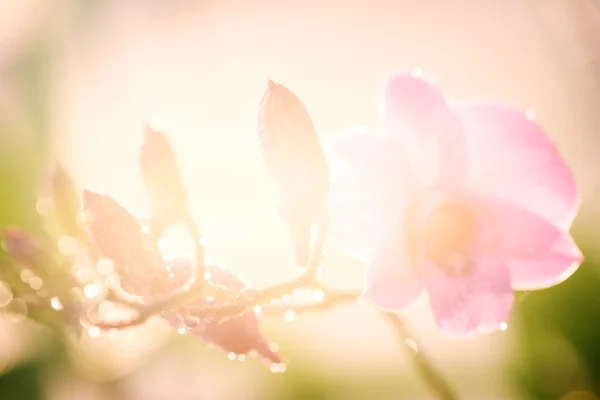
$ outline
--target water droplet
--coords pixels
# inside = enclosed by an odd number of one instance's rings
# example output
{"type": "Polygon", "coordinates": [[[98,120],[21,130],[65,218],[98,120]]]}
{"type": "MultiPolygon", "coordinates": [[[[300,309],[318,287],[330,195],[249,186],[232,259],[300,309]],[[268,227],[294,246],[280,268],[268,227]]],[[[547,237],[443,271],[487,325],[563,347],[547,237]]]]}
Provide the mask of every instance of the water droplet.
{"type": "Polygon", "coordinates": [[[246,355],[244,354],[239,354],[237,357],[238,361],[243,362],[246,360],[246,355]]]}
{"type": "Polygon", "coordinates": [[[500,325],[500,330],[502,331],[506,331],[508,328],[508,324],[506,322],[502,322],[500,325]]]}
{"type": "Polygon", "coordinates": [[[94,298],[98,296],[100,294],[101,290],[99,286],[95,284],[87,284],[84,288],[84,295],[89,298],[94,298]]]}
{"type": "Polygon", "coordinates": [[[162,237],[158,240],[158,244],[159,248],[164,250],[164,249],[168,248],[169,244],[169,242],[167,238],[166,237],[162,237]]]}
{"type": "Polygon", "coordinates": [[[296,317],[296,313],[292,310],[286,310],[284,314],[284,320],[287,322],[291,322],[295,321],[296,317]]]}
{"type": "Polygon", "coordinates": [[[210,272],[206,272],[204,275],[204,279],[209,280],[210,280],[212,276],[210,272]]]}
{"type": "Polygon", "coordinates": [[[22,281],[26,283],[29,283],[30,280],[35,277],[35,275],[32,271],[28,269],[24,269],[21,273],[20,276],[22,281]]]}
{"type": "Polygon", "coordinates": [[[106,276],[112,274],[114,270],[114,265],[112,261],[110,259],[102,258],[97,262],[96,267],[97,270],[99,274],[106,276]]]}
{"type": "Polygon", "coordinates": [[[418,346],[417,342],[412,339],[408,338],[405,341],[406,345],[410,348],[416,353],[417,353],[419,349],[418,346]]]}
{"type": "Polygon", "coordinates": [[[13,298],[7,303],[3,309],[4,313],[4,318],[8,321],[12,323],[19,323],[25,320],[27,316],[28,311],[27,304],[21,299],[17,298],[13,298]]]}
{"type": "Polygon", "coordinates": [[[205,301],[206,300],[208,302],[212,302],[214,301],[214,297],[206,297],[205,301]]]}
{"type": "Polygon", "coordinates": [[[164,128],[164,124],[163,120],[159,117],[154,117],[150,120],[149,125],[150,129],[156,132],[161,132],[164,128]]]}
{"type": "Polygon", "coordinates": [[[54,210],[54,202],[51,198],[47,197],[42,197],[37,200],[36,205],[36,210],[40,216],[47,216],[51,214],[54,210]]]}
{"type": "Polygon", "coordinates": [[[325,294],[323,290],[319,289],[318,289],[313,292],[313,298],[317,301],[323,301],[325,297],[325,294]]]}
{"type": "Polygon", "coordinates": [[[3,281],[0,281],[0,307],[4,307],[5,306],[13,299],[13,295],[12,290],[9,284],[3,281]]]}
{"type": "Polygon", "coordinates": [[[96,326],[93,326],[88,329],[88,335],[92,338],[98,338],[100,335],[100,328],[96,326]]]}
{"type": "Polygon", "coordinates": [[[36,276],[29,280],[29,286],[30,286],[32,290],[36,291],[40,290],[43,286],[43,282],[42,279],[36,276]]]}
{"type": "Polygon", "coordinates": [[[299,289],[295,289],[293,292],[293,296],[298,296],[302,295],[303,291],[304,290],[299,289]]]}
{"type": "Polygon", "coordinates": [[[270,371],[274,373],[278,373],[280,370],[280,364],[274,363],[273,362],[270,366],[270,371]]]}
{"type": "Polygon", "coordinates": [[[206,236],[202,236],[199,241],[199,242],[202,247],[206,247],[208,244],[208,238],[206,236]]]}
{"type": "Polygon", "coordinates": [[[269,346],[269,350],[273,352],[277,352],[279,350],[279,346],[275,343],[271,343],[269,346]]]}
{"type": "Polygon", "coordinates": [[[60,253],[66,256],[70,256],[75,254],[77,250],[77,241],[72,237],[68,236],[64,236],[59,239],[58,244],[58,248],[60,253]]]}
{"type": "Polygon", "coordinates": [[[62,303],[58,297],[53,297],[50,303],[52,308],[56,310],[63,310],[64,307],[63,307],[62,303]]]}
{"type": "Polygon", "coordinates": [[[181,327],[177,329],[177,332],[182,335],[186,333],[186,329],[185,327],[181,327]]]}
{"type": "Polygon", "coordinates": [[[423,72],[421,68],[417,67],[416,67],[411,70],[411,76],[415,78],[420,78],[423,76],[423,72]]]}
{"type": "Polygon", "coordinates": [[[228,359],[231,360],[235,360],[237,356],[236,355],[234,352],[230,352],[229,354],[228,352],[228,359]]]}
{"type": "Polygon", "coordinates": [[[182,321],[185,327],[191,329],[198,327],[200,321],[198,318],[192,317],[188,317],[190,318],[184,318],[183,321],[182,321]]]}
{"type": "Polygon", "coordinates": [[[525,111],[525,117],[529,120],[534,120],[536,118],[536,114],[533,110],[529,109],[525,111]]]}

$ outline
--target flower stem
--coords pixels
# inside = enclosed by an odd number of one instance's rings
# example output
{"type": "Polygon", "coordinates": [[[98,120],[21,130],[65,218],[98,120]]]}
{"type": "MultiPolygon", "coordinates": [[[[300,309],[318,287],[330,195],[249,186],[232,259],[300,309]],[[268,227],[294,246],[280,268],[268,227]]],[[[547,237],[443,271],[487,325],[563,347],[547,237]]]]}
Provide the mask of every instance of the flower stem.
{"type": "Polygon", "coordinates": [[[446,400],[459,400],[454,391],[433,364],[427,357],[422,350],[415,351],[409,344],[409,340],[414,341],[405,321],[397,314],[389,312],[382,312],[395,330],[401,346],[405,347],[415,367],[423,379],[433,392],[435,392],[439,399],[446,400]]]}

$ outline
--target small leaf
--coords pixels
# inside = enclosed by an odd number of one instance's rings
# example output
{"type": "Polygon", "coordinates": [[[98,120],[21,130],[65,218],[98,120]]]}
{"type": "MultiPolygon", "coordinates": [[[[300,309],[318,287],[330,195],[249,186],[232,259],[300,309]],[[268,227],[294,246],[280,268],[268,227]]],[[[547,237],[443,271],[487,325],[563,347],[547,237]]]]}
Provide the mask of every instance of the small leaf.
{"type": "Polygon", "coordinates": [[[153,233],[159,234],[164,226],[183,220],[187,217],[188,203],[187,194],[181,179],[178,164],[172,148],[168,140],[162,132],[156,131],[148,126],[146,130],[145,142],[141,150],[140,163],[143,179],[146,189],[152,215],[153,233]]]}
{"type": "Polygon", "coordinates": [[[108,196],[84,190],[83,201],[84,206],[86,230],[96,247],[100,257],[110,259],[113,263],[115,271],[119,278],[121,288],[131,295],[146,297],[162,294],[170,289],[170,285],[165,285],[168,281],[168,275],[157,249],[146,240],[136,219],[114,200],[108,196]]]}
{"type": "Polygon", "coordinates": [[[270,80],[259,109],[258,135],[266,167],[275,184],[279,199],[278,213],[288,226],[296,253],[297,264],[306,265],[310,255],[310,246],[311,230],[329,192],[329,176],[328,167],[315,128],[308,112],[303,104],[290,90],[270,80]]]}
{"type": "Polygon", "coordinates": [[[63,295],[71,288],[78,285],[71,273],[61,262],[51,247],[44,239],[17,227],[6,227],[3,232],[3,248],[8,255],[14,267],[16,267],[19,273],[26,270],[31,271],[36,277],[41,278],[43,285],[48,288],[53,295],[63,295]]]}

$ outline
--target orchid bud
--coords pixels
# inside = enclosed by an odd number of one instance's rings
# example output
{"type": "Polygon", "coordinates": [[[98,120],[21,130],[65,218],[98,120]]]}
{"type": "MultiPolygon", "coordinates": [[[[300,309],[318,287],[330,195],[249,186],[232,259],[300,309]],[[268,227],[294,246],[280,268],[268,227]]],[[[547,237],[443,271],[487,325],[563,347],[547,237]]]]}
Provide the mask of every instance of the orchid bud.
{"type": "Polygon", "coordinates": [[[259,139],[265,165],[274,182],[278,197],[278,213],[288,226],[295,250],[297,263],[301,265],[307,265],[310,255],[311,230],[329,192],[329,176],[328,167],[312,121],[308,112],[303,104],[290,90],[279,84],[269,81],[268,86],[260,105],[258,129],[259,139]]]}
{"type": "MultiPolygon", "coordinates": [[[[175,312],[162,315],[170,324],[179,330],[185,331],[201,338],[208,343],[218,346],[226,352],[237,356],[255,353],[270,363],[281,364],[281,356],[273,349],[268,340],[260,330],[259,321],[254,311],[248,311],[238,316],[233,316],[226,319],[214,318],[203,318],[194,313],[208,305],[218,305],[218,299],[205,299],[196,301],[188,306],[179,308],[175,312]]],[[[206,272],[211,275],[210,281],[215,284],[233,289],[242,290],[245,285],[232,273],[221,268],[213,266],[208,266],[206,272]]],[[[188,260],[173,260],[167,267],[178,280],[185,277],[186,271],[190,271],[192,263],[188,260]]]]}
{"type": "Polygon", "coordinates": [[[129,294],[142,297],[147,297],[163,293],[169,288],[164,284],[168,279],[168,273],[164,267],[158,250],[145,240],[140,226],[133,216],[114,200],[108,196],[95,193],[88,191],[84,191],[83,202],[86,230],[100,257],[110,259],[114,267],[114,271],[118,277],[121,288],[129,294]]]}
{"type": "Polygon", "coordinates": [[[46,175],[46,179],[43,183],[40,191],[41,199],[48,199],[52,201],[52,213],[60,230],[65,234],[74,237],[78,237],[81,231],[77,223],[77,215],[80,210],[81,204],[77,188],[73,180],[66,170],[57,162],[49,168],[46,175]]]}
{"type": "Polygon", "coordinates": [[[141,149],[140,164],[143,178],[151,210],[153,230],[160,231],[168,224],[184,220],[187,216],[188,205],[187,194],[181,179],[178,164],[170,143],[163,133],[155,130],[148,125],[145,136],[145,142],[141,149]]]}

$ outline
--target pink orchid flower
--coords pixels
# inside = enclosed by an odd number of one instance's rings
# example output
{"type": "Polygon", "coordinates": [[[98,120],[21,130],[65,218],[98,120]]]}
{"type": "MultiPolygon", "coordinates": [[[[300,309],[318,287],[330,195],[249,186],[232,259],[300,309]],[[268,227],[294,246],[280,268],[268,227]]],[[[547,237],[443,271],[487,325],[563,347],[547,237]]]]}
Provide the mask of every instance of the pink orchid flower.
{"type": "Polygon", "coordinates": [[[335,140],[325,149],[330,166],[333,189],[328,204],[331,243],[343,251],[368,263],[363,297],[388,310],[402,310],[426,290],[438,326],[450,336],[463,337],[478,331],[493,331],[505,327],[513,302],[513,290],[541,289],[561,283],[576,270],[584,258],[568,232],[580,205],[579,193],[571,173],[540,125],[533,120],[532,113],[492,103],[450,103],[432,82],[417,70],[410,74],[394,76],[386,85],[382,135],[349,134],[335,140]]]}

